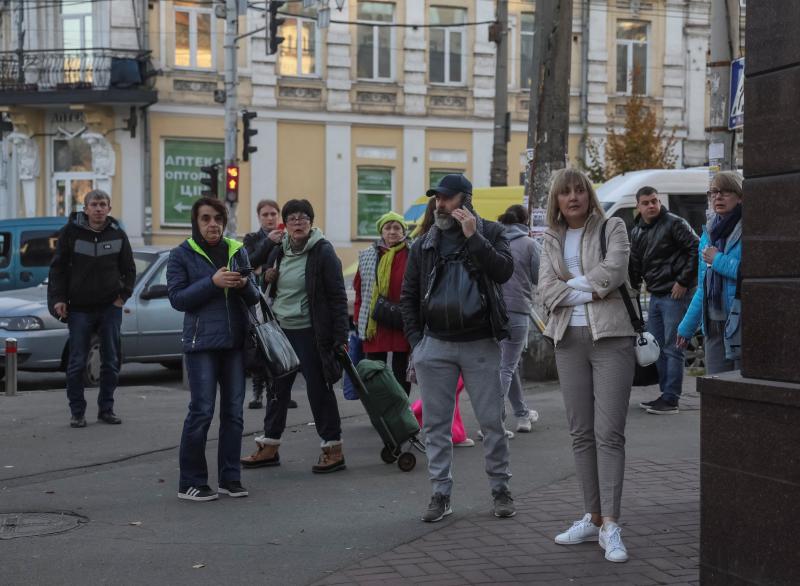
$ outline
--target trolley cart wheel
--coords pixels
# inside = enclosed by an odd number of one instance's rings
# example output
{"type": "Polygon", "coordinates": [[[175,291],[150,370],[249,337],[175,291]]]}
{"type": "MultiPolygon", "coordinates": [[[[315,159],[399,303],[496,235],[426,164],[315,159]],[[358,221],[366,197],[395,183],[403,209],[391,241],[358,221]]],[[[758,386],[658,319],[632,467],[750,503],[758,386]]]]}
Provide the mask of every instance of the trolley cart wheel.
{"type": "Polygon", "coordinates": [[[381,451],[380,457],[385,463],[390,464],[396,462],[397,458],[392,451],[388,446],[384,446],[381,451]]]}
{"type": "Polygon", "coordinates": [[[398,466],[401,471],[408,472],[414,469],[416,462],[416,458],[414,454],[410,452],[403,452],[398,459],[398,466]]]}

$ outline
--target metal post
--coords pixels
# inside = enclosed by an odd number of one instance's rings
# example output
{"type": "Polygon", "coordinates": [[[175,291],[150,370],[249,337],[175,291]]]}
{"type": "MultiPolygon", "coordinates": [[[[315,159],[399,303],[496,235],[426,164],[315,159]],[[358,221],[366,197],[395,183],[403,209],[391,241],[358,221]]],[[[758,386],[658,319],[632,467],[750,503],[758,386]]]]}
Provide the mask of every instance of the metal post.
{"type": "MultiPolygon", "coordinates": [[[[238,34],[238,5],[237,0],[226,0],[225,6],[226,10],[226,25],[224,38],[225,114],[225,141],[224,146],[226,166],[236,164],[237,143],[238,103],[237,55],[236,38],[238,34]]],[[[237,231],[236,210],[236,204],[225,201],[228,208],[228,221],[226,232],[229,236],[235,236],[237,231]]]]}
{"type": "Polygon", "coordinates": [[[17,343],[17,339],[8,337],[5,341],[5,375],[6,379],[5,392],[6,396],[15,396],[17,389],[17,370],[18,364],[17,343]]]}
{"type": "Polygon", "coordinates": [[[25,35],[24,28],[24,7],[23,0],[18,0],[17,19],[17,51],[18,65],[17,80],[20,85],[24,84],[25,80],[24,67],[24,39],[25,35]]]}
{"type": "Polygon", "coordinates": [[[495,72],[494,134],[493,147],[493,155],[491,173],[491,186],[506,186],[508,182],[507,140],[509,136],[508,103],[507,93],[508,85],[508,74],[507,70],[508,62],[508,0],[497,0],[497,23],[495,37],[497,56],[495,72]]]}

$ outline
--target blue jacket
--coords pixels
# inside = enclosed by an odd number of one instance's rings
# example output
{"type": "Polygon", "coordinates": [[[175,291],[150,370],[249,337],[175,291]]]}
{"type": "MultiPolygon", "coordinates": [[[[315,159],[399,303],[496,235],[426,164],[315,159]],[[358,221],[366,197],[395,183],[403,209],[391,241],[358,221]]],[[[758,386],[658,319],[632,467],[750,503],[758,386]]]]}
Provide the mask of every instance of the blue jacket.
{"type": "MultiPolygon", "coordinates": [[[[727,240],[724,251],[720,251],[715,257],[710,269],[724,277],[723,286],[723,300],[725,314],[729,313],[735,296],[737,279],[741,255],[741,246],[742,224],[740,220],[727,240]]],[[[711,246],[707,228],[703,233],[699,243],[699,254],[698,285],[687,311],[678,328],[678,334],[687,339],[692,337],[701,325],[705,335],[705,279],[707,266],[702,257],[702,252],[705,247],[711,246]]]]}
{"type": "MultiPolygon", "coordinates": [[[[228,349],[238,349],[243,347],[249,323],[248,308],[258,302],[258,292],[252,280],[243,289],[222,289],[213,284],[212,278],[217,270],[211,260],[192,239],[188,239],[171,251],[167,268],[167,285],[170,302],[173,308],[184,313],[182,344],[184,353],[228,349]]],[[[233,270],[240,266],[249,266],[247,254],[241,242],[225,238],[229,246],[228,257],[228,267],[233,270]]]]}

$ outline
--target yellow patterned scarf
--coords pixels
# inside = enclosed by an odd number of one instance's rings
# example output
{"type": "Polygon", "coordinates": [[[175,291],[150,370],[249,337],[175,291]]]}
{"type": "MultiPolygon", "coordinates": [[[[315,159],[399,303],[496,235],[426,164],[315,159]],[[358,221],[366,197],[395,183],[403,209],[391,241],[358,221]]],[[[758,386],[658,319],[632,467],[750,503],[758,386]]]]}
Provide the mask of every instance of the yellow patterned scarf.
{"type": "Polygon", "coordinates": [[[373,312],[379,296],[388,297],[390,284],[392,266],[395,254],[407,246],[407,242],[405,240],[400,243],[387,249],[380,259],[378,264],[376,281],[373,287],[368,316],[368,322],[365,340],[370,340],[375,336],[377,329],[377,324],[373,317],[373,312]]]}

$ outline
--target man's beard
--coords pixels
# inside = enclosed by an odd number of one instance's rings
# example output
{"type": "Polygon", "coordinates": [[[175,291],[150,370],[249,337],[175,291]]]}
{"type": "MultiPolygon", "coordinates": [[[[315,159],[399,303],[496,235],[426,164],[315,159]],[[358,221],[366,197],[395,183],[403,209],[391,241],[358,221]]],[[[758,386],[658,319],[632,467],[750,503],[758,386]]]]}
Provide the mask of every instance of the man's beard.
{"type": "Polygon", "coordinates": [[[447,213],[441,213],[437,210],[434,210],[435,224],[440,230],[449,230],[455,227],[458,221],[454,219],[451,214],[447,213]]]}

